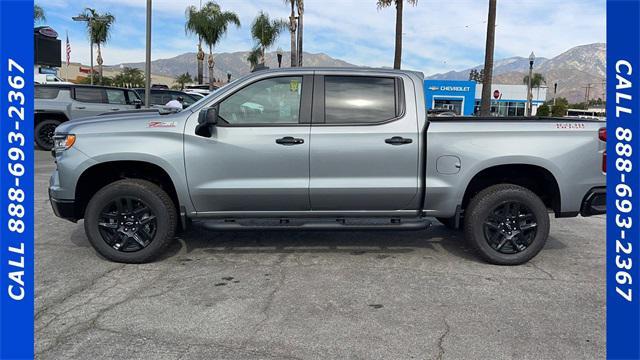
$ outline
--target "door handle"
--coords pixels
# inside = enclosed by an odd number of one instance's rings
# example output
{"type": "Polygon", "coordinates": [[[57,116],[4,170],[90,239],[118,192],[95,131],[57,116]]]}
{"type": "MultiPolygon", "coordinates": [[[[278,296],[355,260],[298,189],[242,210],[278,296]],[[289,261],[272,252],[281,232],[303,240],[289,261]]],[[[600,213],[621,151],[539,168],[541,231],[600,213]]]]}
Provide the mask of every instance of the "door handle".
{"type": "Polygon", "coordinates": [[[117,108],[112,108],[110,110],[114,111],[118,111],[121,109],[117,108]]]}
{"type": "Polygon", "coordinates": [[[76,109],[84,109],[87,107],[83,106],[76,106],[76,109]]]}
{"type": "Polygon", "coordinates": [[[304,144],[304,140],[299,138],[295,138],[290,136],[285,136],[287,137],[280,138],[275,141],[278,144],[288,146],[300,144],[304,144]]]}
{"type": "Polygon", "coordinates": [[[408,144],[412,143],[412,139],[408,138],[404,138],[399,136],[395,136],[391,138],[385,139],[385,143],[393,145],[399,145],[408,144]]]}

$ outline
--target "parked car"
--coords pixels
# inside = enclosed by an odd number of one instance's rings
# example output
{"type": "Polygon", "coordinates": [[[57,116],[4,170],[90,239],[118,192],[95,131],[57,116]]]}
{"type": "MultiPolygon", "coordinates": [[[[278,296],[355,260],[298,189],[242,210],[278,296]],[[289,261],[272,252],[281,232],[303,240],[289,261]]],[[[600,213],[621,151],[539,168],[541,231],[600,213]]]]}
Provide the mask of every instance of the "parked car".
{"type": "Polygon", "coordinates": [[[47,74],[35,73],[34,76],[34,80],[35,84],[72,84],[71,82],[65,81],[57,76],[53,74],[47,74]]]}
{"type": "Polygon", "coordinates": [[[186,91],[184,92],[190,95],[191,95],[199,100],[205,97],[206,97],[206,95],[199,92],[191,91],[186,91]]]}
{"type": "Polygon", "coordinates": [[[588,216],[605,213],[605,174],[602,166],[606,137],[602,122],[548,118],[426,117],[422,73],[382,69],[330,69],[303,67],[255,72],[228,85],[191,108],[168,115],[107,116],[90,121],[65,123],[56,129],[56,169],[50,180],[50,201],[57,216],[74,221],[84,218],[85,234],[98,252],[110,260],[128,263],[148,262],[161,254],[174,239],[175,232],[196,220],[213,229],[426,229],[434,216],[450,228],[464,228],[464,235],[481,257],[491,263],[510,265],[527,262],[544,247],[550,228],[549,212],[558,217],[588,216]]]}
{"type": "MultiPolygon", "coordinates": [[[[183,99],[183,109],[188,107],[199,100],[200,98],[194,95],[189,94],[185,92],[174,90],[161,89],[157,88],[152,88],[150,91],[150,102],[152,106],[160,107],[164,107],[169,101],[177,99],[180,95],[183,99]]],[[[145,95],[145,88],[135,88],[135,90],[143,101],[144,103],[145,95]]]]}
{"type": "Polygon", "coordinates": [[[106,113],[140,108],[141,100],[133,90],[113,87],[67,84],[48,85],[35,85],[34,124],[34,137],[35,143],[40,149],[51,150],[53,146],[53,134],[56,127],[69,120],[106,113]]]}

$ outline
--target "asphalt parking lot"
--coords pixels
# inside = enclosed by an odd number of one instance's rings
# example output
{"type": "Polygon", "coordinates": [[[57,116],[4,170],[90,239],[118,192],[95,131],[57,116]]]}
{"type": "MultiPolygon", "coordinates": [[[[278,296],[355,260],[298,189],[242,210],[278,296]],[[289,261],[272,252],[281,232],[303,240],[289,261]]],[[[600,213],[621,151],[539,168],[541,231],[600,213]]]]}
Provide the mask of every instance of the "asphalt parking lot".
{"type": "Polygon", "coordinates": [[[605,358],[605,217],[552,220],[551,236],[544,250],[528,264],[515,267],[490,266],[477,259],[457,232],[450,231],[436,223],[428,232],[214,232],[195,227],[176,241],[165,258],[157,262],[143,265],[124,265],[105,261],[89,246],[81,223],[75,224],[54,217],[47,198],[48,178],[54,165],[49,152],[36,152],[35,209],[36,288],[35,333],[38,359],[473,359],[590,359],[605,358]]]}

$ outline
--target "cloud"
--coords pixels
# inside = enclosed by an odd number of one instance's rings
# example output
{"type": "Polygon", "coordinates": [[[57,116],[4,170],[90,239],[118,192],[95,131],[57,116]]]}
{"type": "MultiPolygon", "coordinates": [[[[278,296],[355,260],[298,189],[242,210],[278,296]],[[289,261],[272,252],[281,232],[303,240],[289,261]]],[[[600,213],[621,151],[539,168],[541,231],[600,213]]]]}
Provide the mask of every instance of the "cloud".
{"type": "MultiPolygon", "coordinates": [[[[419,0],[416,6],[405,5],[403,37],[403,64],[408,67],[430,73],[462,69],[483,63],[488,2],[477,0],[419,0]]],[[[537,56],[552,57],[576,45],[605,41],[605,1],[583,0],[556,1],[552,0],[536,0],[508,1],[498,1],[495,57],[526,56],[533,50],[537,56]]],[[[320,52],[360,65],[373,66],[391,66],[393,61],[395,21],[395,8],[377,9],[373,0],[305,0],[305,51],[320,52]]],[[[69,19],[86,7],[95,7],[99,12],[110,11],[117,19],[110,41],[105,47],[105,59],[108,63],[140,61],[144,60],[144,23],[146,2],[141,0],[48,0],[42,3],[52,26],[61,34],[68,28],[77,59],[88,63],[88,47],[85,27],[69,19]]],[[[194,51],[197,39],[184,33],[184,9],[190,5],[199,5],[199,0],[153,0],[153,59],[175,56],[187,51],[194,51]]],[[[281,0],[228,0],[218,1],[225,10],[234,11],[239,15],[242,25],[240,29],[230,28],[226,36],[216,48],[217,52],[246,50],[254,46],[249,31],[252,20],[260,10],[266,10],[272,17],[285,18],[289,17],[289,7],[281,0]]],[[[289,48],[289,33],[284,32],[275,47],[289,48]]]]}

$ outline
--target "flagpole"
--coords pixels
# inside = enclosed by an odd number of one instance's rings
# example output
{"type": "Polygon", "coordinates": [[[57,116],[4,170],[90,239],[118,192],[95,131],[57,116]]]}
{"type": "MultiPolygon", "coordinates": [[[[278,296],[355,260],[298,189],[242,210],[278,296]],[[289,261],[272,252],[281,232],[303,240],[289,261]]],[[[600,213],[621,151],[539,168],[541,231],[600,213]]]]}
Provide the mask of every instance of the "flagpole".
{"type": "Polygon", "coordinates": [[[69,48],[68,30],[66,30],[66,40],[65,51],[67,62],[66,60],[66,64],[65,81],[69,82],[68,81],[68,76],[69,60],[68,46],[69,48]]]}

